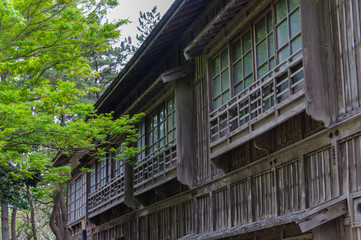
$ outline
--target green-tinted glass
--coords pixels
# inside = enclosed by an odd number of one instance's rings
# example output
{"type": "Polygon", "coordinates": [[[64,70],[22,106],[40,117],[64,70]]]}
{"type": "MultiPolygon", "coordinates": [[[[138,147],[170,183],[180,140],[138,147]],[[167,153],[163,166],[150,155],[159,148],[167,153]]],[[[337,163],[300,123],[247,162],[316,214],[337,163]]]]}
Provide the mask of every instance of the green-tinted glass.
{"type": "Polygon", "coordinates": [[[230,91],[229,90],[225,92],[222,96],[223,100],[222,98],[222,104],[223,104],[229,101],[230,99],[230,91]]]}
{"type": "Polygon", "coordinates": [[[245,88],[249,87],[253,82],[253,74],[251,75],[245,79],[245,88]]]}
{"type": "Polygon", "coordinates": [[[290,16],[290,24],[291,38],[292,38],[301,32],[301,26],[300,17],[300,13],[299,9],[296,11],[291,15],[290,16]]]}
{"type": "Polygon", "coordinates": [[[263,65],[262,64],[266,61],[267,61],[268,56],[267,51],[267,43],[266,39],[262,41],[262,42],[257,45],[257,55],[256,53],[257,61],[257,66],[263,65]]]}
{"type": "Polygon", "coordinates": [[[220,94],[221,92],[221,87],[220,76],[217,77],[217,78],[213,80],[213,96],[216,96],[220,94]]]}
{"type": "Polygon", "coordinates": [[[268,56],[270,57],[274,55],[274,43],[273,34],[270,34],[268,38],[268,54],[269,54],[268,56]]]}
{"type": "Polygon", "coordinates": [[[148,144],[151,145],[153,144],[153,132],[150,132],[148,135],[148,144]]]}
{"type": "Polygon", "coordinates": [[[220,70],[220,60],[218,56],[217,58],[215,58],[212,62],[212,76],[214,76],[218,74],[220,70]]]}
{"type": "Polygon", "coordinates": [[[224,91],[229,88],[229,70],[227,70],[223,72],[222,75],[222,91],[224,91]]]}
{"type": "Polygon", "coordinates": [[[169,117],[168,115],[167,122],[167,130],[168,132],[173,129],[173,122],[172,115],[170,115],[169,117]]]}
{"type": "Polygon", "coordinates": [[[281,1],[277,2],[276,7],[276,23],[279,23],[285,16],[286,18],[287,13],[286,2],[286,0],[279,0],[281,1]]]}
{"type": "Polygon", "coordinates": [[[173,134],[172,132],[168,134],[168,141],[170,141],[174,139],[173,134]]]}
{"type": "Polygon", "coordinates": [[[243,77],[242,72],[242,61],[240,61],[238,62],[234,65],[233,74],[234,72],[234,83],[238,83],[243,77]]]}
{"type": "Polygon", "coordinates": [[[153,134],[154,134],[154,141],[156,142],[159,138],[158,133],[156,128],[153,134]]]}
{"type": "Polygon", "coordinates": [[[220,96],[215,99],[214,100],[214,109],[216,109],[220,107],[221,105],[221,96],[220,96]]]}
{"type": "Polygon", "coordinates": [[[292,54],[296,52],[300,49],[301,49],[302,45],[302,41],[301,36],[299,36],[293,40],[291,44],[292,50],[292,54]]]}
{"type": "Polygon", "coordinates": [[[249,30],[248,32],[244,34],[242,38],[243,50],[243,54],[247,53],[251,48],[252,44],[251,33],[249,30]]]}
{"type": "Polygon", "coordinates": [[[267,32],[269,33],[273,31],[273,23],[272,14],[270,11],[267,15],[267,32]]]}
{"type": "Polygon", "coordinates": [[[284,44],[288,42],[289,38],[288,31],[288,26],[287,21],[283,21],[277,28],[277,43],[278,49],[284,45],[284,44]]]}
{"type": "Polygon", "coordinates": [[[266,36],[266,29],[265,18],[263,18],[257,22],[255,26],[255,30],[256,40],[257,43],[266,36]]]}
{"type": "Polygon", "coordinates": [[[225,49],[221,54],[221,62],[222,70],[228,67],[228,49],[225,49]]]}
{"type": "Polygon", "coordinates": [[[289,4],[289,12],[290,12],[298,6],[299,2],[299,0],[288,0],[289,4]]]}
{"type": "Polygon", "coordinates": [[[241,81],[237,86],[236,84],[234,90],[235,88],[235,94],[237,94],[243,91],[244,87],[243,85],[243,81],[241,81]]]}
{"type": "Polygon", "coordinates": [[[252,55],[252,53],[248,53],[244,58],[243,60],[244,64],[244,75],[246,76],[253,71],[252,55]]]}
{"type": "Polygon", "coordinates": [[[233,61],[237,61],[242,55],[241,48],[241,41],[239,40],[233,44],[232,49],[233,61]]]}
{"type": "Polygon", "coordinates": [[[269,62],[270,66],[270,69],[273,69],[275,66],[275,62],[274,58],[271,58],[269,62]]]}
{"type": "Polygon", "coordinates": [[[258,69],[257,73],[257,77],[260,78],[264,76],[268,71],[268,63],[265,64],[258,69]]]}
{"type": "Polygon", "coordinates": [[[280,63],[281,63],[285,60],[290,56],[290,52],[288,44],[287,46],[286,46],[282,49],[280,50],[278,54],[279,62],[280,63]]]}

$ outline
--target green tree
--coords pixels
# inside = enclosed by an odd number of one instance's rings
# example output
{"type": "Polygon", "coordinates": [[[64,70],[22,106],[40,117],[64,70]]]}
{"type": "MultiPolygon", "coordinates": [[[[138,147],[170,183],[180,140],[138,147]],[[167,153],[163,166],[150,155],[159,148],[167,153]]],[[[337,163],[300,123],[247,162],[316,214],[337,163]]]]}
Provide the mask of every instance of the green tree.
{"type": "Polygon", "coordinates": [[[139,32],[140,33],[136,35],[136,38],[139,42],[139,46],[144,42],[147,37],[148,36],[159,21],[161,17],[159,11],[158,13],[157,8],[158,7],[154,6],[151,11],[147,12],[144,13],[140,11],[139,13],[138,24],[139,24],[137,28],[139,32]]]}
{"type": "MultiPolygon", "coordinates": [[[[115,7],[117,0],[0,0],[0,167],[10,182],[1,190],[2,216],[3,221],[8,219],[7,212],[8,205],[13,203],[14,197],[28,206],[35,200],[49,196],[49,192],[55,188],[54,182],[62,183],[67,179],[67,167],[53,168],[51,160],[59,150],[66,155],[79,151],[95,155],[101,159],[106,151],[105,146],[114,142],[112,137],[121,134],[128,134],[128,141],[134,141],[136,132],[134,124],[140,116],[131,117],[127,116],[114,120],[112,114],[97,114],[91,104],[78,103],[80,98],[93,89],[86,86],[82,89],[76,89],[77,84],[71,79],[83,79],[95,77],[97,73],[91,68],[86,57],[94,53],[105,52],[115,40],[119,38],[119,28],[126,20],[111,23],[103,20],[108,8],[115,7]]],[[[2,240],[9,240],[8,223],[2,225],[2,240]]],[[[136,151],[130,147],[128,153],[136,151]]]]}

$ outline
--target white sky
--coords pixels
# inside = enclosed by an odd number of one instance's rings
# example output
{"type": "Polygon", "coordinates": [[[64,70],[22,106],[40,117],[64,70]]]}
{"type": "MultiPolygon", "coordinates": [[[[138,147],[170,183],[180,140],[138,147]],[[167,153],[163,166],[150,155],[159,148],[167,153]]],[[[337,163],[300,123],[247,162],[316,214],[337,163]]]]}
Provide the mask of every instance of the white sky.
{"type": "Polygon", "coordinates": [[[162,17],[164,14],[172,4],[174,0],[118,0],[119,4],[118,8],[113,9],[109,12],[108,17],[110,21],[128,18],[132,23],[130,23],[125,26],[121,27],[121,37],[122,39],[130,35],[134,41],[135,40],[135,36],[137,32],[137,27],[136,29],[138,23],[139,11],[146,12],[151,10],[154,6],[157,6],[158,13],[159,11],[162,17]]]}

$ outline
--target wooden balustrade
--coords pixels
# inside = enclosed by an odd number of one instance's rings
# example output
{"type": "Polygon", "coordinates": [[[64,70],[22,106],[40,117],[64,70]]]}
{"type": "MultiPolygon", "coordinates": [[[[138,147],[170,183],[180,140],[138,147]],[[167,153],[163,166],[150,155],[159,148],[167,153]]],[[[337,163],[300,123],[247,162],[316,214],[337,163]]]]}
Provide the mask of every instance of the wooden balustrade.
{"type": "Polygon", "coordinates": [[[88,208],[90,213],[98,209],[100,209],[110,203],[116,200],[121,198],[124,194],[124,173],[122,173],[117,176],[111,179],[111,181],[106,183],[105,185],[93,192],[88,195],[88,208]]]}
{"type": "Polygon", "coordinates": [[[134,187],[136,188],[164,174],[166,174],[170,171],[176,168],[176,161],[177,157],[175,139],[173,141],[157,151],[157,152],[150,154],[141,160],[134,169],[134,187]]]}
{"type": "Polygon", "coordinates": [[[304,78],[302,57],[300,51],[298,51],[287,59],[287,61],[277,66],[260,79],[252,84],[246,89],[235,96],[227,103],[216,110],[210,113],[210,136],[211,146],[215,145],[225,137],[230,136],[246,128],[251,124],[264,118],[286,104],[304,94],[303,88],[304,84],[304,78]]]}

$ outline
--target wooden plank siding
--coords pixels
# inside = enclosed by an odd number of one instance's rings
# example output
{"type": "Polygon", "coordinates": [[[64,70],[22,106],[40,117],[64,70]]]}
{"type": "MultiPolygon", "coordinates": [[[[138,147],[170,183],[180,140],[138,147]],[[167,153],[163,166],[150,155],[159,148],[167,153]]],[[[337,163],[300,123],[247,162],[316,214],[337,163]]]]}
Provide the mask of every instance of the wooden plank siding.
{"type": "Polygon", "coordinates": [[[361,40],[360,33],[361,35],[360,8],[360,2],[357,0],[336,0],[336,7],[335,11],[336,17],[335,19],[338,25],[338,37],[340,57],[338,60],[340,61],[341,75],[341,84],[343,92],[343,99],[338,105],[338,111],[339,117],[343,117],[344,115],[360,108],[361,104],[361,85],[359,81],[361,78],[361,40]]]}

